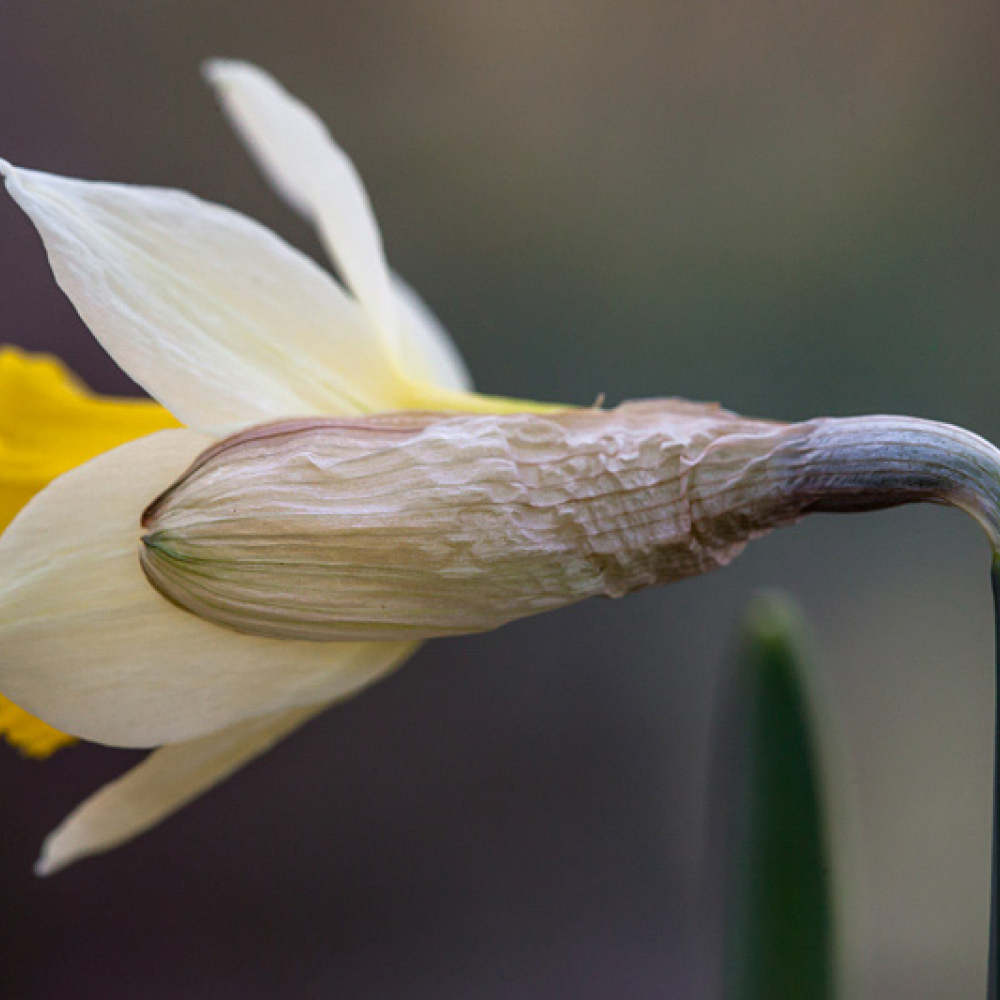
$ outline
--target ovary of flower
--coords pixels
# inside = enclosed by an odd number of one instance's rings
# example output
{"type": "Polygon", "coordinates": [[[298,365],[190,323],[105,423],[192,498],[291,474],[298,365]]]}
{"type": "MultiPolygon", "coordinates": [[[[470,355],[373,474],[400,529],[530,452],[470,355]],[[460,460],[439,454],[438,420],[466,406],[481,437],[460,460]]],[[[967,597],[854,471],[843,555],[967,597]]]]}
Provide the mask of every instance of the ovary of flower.
{"type": "Polygon", "coordinates": [[[232,121],[279,192],[316,225],[345,285],[255,221],[180,191],[81,181],[20,169],[0,160],[8,190],[38,228],[57,281],[97,339],[121,367],[171,414],[152,419],[147,431],[178,421],[186,428],[160,432],[114,449],[134,434],[112,435],[51,468],[53,476],[80,462],[33,498],[0,537],[0,691],[21,722],[28,712],[64,733],[120,747],[159,747],[144,762],[82,804],[47,841],[37,868],[42,874],[122,842],[154,824],[320,711],[398,666],[417,647],[413,641],[298,643],[238,635],[174,607],[149,586],[139,567],[140,514],[217,436],[272,419],[318,415],[352,415],[413,408],[504,413],[530,406],[473,394],[466,369],[450,339],[416,295],[387,268],[370,202],[352,165],[315,116],[262,71],[245,64],[217,62],[206,71],[232,121]]]}

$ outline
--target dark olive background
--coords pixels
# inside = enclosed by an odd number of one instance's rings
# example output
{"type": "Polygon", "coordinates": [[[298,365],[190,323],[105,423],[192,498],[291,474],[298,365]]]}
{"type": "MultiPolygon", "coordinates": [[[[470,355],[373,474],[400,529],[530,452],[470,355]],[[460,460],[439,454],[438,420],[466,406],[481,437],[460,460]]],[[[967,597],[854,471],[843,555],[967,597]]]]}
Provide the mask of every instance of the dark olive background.
{"type": "MultiPolygon", "coordinates": [[[[1000,64],[996,57],[1000,9],[993,1],[795,3],[786,0],[616,4],[606,0],[357,2],[6,0],[0,8],[0,154],[20,164],[85,177],[184,187],[253,215],[316,255],[315,236],[269,192],[225,125],[197,71],[207,55],[255,59],[316,108],[357,162],[377,207],[390,259],[447,322],[484,391],[581,403],[664,394],[716,399],[744,412],[787,419],[888,410],[954,421],[1000,441],[1000,64]]],[[[812,620],[841,780],[837,822],[852,900],[851,965],[869,977],[854,996],[929,998],[980,996],[985,975],[992,668],[987,548],[974,525],[952,511],[913,509],[859,517],[820,517],[754,545],[729,570],[618,602],[594,602],[482,636],[429,643],[401,673],[325,717],[137,843],[42,882],[29,871],[42,838],[76,802],[138,757],[88,746],[40,764],[0,751],[0,994],[13,997],[714,997],[717,986],[713,905],[702,874],[712,708],[734,628],[752,592],[765,585],[790,589],[812,620]]],[[[54,285],[31,225],[8,199],[0,200],[0,339],[59,354],[102,391],[136,391],[95,344],[54,285]]]]}

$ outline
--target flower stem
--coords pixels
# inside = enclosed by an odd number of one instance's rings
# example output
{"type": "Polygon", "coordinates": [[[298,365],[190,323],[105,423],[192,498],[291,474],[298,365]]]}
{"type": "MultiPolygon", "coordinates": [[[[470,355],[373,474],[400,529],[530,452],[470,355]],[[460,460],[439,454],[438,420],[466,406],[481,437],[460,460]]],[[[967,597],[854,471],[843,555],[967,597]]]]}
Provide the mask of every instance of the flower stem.
{"type": "Polygon", "coordinates": [[[993,792],[992,866],[991,873],[991,906],[989,932],[989,949],[987,995],[988,1000],[998,1000],[998,956],[997,937],[1000,930],[998,912],[998,868],[1000,864],[1000,800],[1000,559],[995,554],[992,571],[992,586],[994,601],[997,667],[995,678],[994,755],[993,792]]]}
{"type": "Polygon", "coordinates": [[[997,935],[1000,928],[998,873],[1000,866],[1000,451],[978,436],[951,426],[896,416],[812,421],[812,431],[780,455],[782,471],[798,512],[829,511],[860,511],[920,501],[948,504],[964,510],[976,519],[989,536],[993,551],[992,586],[994,601],[997,661],[995,684],[992,855],[987,1000],[999,1000],[997,935]]]}
{"type": "Polygon", "coordinates": [[[950,505],[967,512],[986,531],[994,552],[1000,551],[1000,450],[976,434],[951,425],[915,418],[879,415],[847,418],[824,418],[799,425],[800,435],[775,454],[785,489],[800,514],[815,512],[861,512],[920,502],[950,505]]]}

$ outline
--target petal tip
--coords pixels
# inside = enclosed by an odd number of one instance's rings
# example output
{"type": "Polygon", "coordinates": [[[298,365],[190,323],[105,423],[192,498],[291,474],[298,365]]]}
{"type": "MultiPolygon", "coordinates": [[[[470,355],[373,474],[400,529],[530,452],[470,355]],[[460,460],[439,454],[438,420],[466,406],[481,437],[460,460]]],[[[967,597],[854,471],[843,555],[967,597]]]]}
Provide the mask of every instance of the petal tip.
{"type": "Polygon", "coordinates": [[[40,878],[45,878],[55,874],[69,864],[72,859],[65,857],[60,858],[57,852],[53,848],[50,837],[44,843],[40,854],[33,868],[34,874],[40,878]]]}
{"type": "Polygon", "coordinates": [[[17,166],[9,161],[0,157],[0,174],[11,196],[28,212],[25,200],[33,201],[44,198],[50,189],[57,185],[68,185],[75,183],[73,179],[44,171],[17,166]]]}
{"type": "Polygon", "coordinates": [[[202,76],[206,81],[212,84],[219,83],[233,65],[234,61],[225,58],[217,57],[211,57],[202,62],[200,68],[202,76]]]}
{"type": "Polygon", "coordinates": [[[16,191],[23,189],[25,176],[29,172],[17,167],[12,163],[4,158],[0,157],[0,176],[11,195],[16,197],[16,191]]]}
{"type": "Polygon", "coordinates": [[[106,849],[100,843],[95,841],[87,823],[81,822],[77,810],[69,816],[46,837],[33,868],[34,874],[40,878],[47,878],[60,872],[82,859],[106,849]]]}
{"type": "Polygon", "coordinates": [[[236,81],[239,76],[250,76],[263,75],[263,71],[247,61],[220,57],[212,57],[204,61],[201,66],[202,77],[209,83],[218,89],[236,81]]]}

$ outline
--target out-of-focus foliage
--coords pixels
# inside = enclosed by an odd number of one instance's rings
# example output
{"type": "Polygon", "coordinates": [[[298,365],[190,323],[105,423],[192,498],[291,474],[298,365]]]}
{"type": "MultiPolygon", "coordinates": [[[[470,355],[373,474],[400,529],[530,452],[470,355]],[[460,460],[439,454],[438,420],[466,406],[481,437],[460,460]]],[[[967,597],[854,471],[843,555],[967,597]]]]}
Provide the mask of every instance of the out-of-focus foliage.
{"type": "Polygon", "coordinates": [[[823,771],[815,728],[800,614],[788,599],[774,595],[756,600],[746,619],[740,657],[730,694],[736,729],[731,762],[730,881],[728,889],[726,995],[731,1000],[829,1000],[834,994],[835,951],[830,839],[827,820],[823,771]]]}

